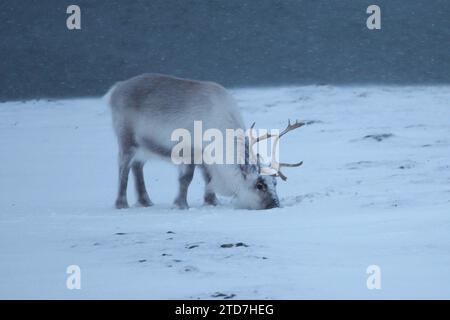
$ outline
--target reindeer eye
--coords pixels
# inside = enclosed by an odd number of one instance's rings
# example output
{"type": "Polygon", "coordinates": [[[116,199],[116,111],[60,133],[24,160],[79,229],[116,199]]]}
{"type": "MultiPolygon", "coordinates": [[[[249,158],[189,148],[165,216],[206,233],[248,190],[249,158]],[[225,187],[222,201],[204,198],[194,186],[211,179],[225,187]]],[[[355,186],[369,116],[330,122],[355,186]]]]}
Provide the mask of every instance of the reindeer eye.
{"type": "Polygon", "coordinates": [[[261,182],[257,182],[256,184],[256,188],[259,190],[263,190],[265,189],[265,185],[261,182]]]}

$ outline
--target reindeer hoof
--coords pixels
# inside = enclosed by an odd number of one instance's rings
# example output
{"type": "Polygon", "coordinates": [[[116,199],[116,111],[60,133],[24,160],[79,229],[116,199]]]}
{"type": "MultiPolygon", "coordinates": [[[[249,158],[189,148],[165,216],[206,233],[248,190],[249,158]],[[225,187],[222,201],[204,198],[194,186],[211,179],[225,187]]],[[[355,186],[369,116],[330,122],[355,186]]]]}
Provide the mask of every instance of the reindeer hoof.
{"type": "Polygon", "coordinates": [[[185,200],[181,200],[177,199],[174,201],[174,205],[179,209],[184,210],[189,209],[189,207],[186,201],[185,200]]]}
{"type": "Polygon", "coordinates": [[[115,205],[116,209],[124,209],[129,208],[127,201],[119,200],[117,201],[116,201],[115,205]]]}
{"type": "Polygon", "coordinates": [[[149,207],[154,205],[152,201],[148,198],[144,198],[146,199],[139,199],[136,204],[137,207],[149,207]]]}
{"type": "Polygon", "coordinates": [[[138,201],[137,203],[136,201],[135,207],[150,207],[154,205],[151,201],[149,202],[142,202],[138,201]]]}
{"type": "Polygon", "coordinates": [[[178,209],[182,210],[186,210],[190,208],[189,207],[187,204],[174,204],[176,205],[178,209]]]}
{"type": "Polygon", "coordinates": [[[204,204],[207,205],[216,206],[218,205],[218,201],[216,196],[213,192],[212,194],[209,194],[205,195],[204,200],[204,204]]]}

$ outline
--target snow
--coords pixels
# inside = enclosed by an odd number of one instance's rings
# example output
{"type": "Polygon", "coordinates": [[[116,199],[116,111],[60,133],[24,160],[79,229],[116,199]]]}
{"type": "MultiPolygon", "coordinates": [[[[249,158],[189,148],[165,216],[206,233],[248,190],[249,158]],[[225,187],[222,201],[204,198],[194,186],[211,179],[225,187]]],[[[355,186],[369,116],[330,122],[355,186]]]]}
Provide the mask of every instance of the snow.
{"type": "MultiPolygon", "coordinates": [[[[189,193],[190,210],[182,211],[171,208],[177,186],[176,169],[167,163],[155,161],[145,166],[146,182],[155,207],[115,210],[117,148],[108,110],[99,98],[65,100],[10,102],[0,103],[0,298],[54,298],[67,299],[90,298],[132,298],[171,299],[223,298],[248,299],[332,299],[450,298],[450,166],[449,162],[450,112],[450,87],[392,87],[374,86],[356,87],[305,86],[274,88],[250,88],[233,90],[248,125],[255,121],[258,128],[284,128],[287,118],[311,121],[308,125],[287,136],[280,147],[281,161],[304,161],[303,167],[284,170],[289,181],[277,183],[283,208],[262,211],[235,210],[228,199],[221,198],[222,205],[214,208],[202,206],[202,177],[197,171],[189,193]],[[67,290],[66,284],[68,265],[78,265],[81,269],[81,290],[67,290]],[[381,270],[381,290],[368,290],[366,268],[376,264],[381,270]],[[222,244],[235,244],[241,242],[245,245],[222,248],[222,244]]],[[[134,192],[130,185],[129,202],[134,203],[134,192]]]]}

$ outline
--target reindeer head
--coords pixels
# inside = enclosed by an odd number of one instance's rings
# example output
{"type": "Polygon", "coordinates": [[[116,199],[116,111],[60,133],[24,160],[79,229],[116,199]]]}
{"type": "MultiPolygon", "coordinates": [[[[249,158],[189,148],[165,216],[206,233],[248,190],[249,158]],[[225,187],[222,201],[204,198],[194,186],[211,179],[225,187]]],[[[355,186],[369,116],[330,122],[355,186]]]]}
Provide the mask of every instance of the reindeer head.
{"type": "Polygon", "coordinates": [[[245,164],[240,166],[245,182],[245,187],[241,189],[237,196],[239,204],[243,207],[254,209],[269,209],[281,206],[280,205],[276,189],[276,177],[280,177],[284,182],[288,178],[279,170],[283,167],[297,167],[301,166],[303,162],[291,164],[276,162],[276,156],[277,148],[279,140],[283,135],[304,125],[304,123],[296,121],[293,125],[288,120],[288,125],[280,134],[276,135],[267,133],[259,137],[254,138],[253,131],[255,123],[251,126],[248,139],[246,142],[246,157],[245,164]],[[253,146],[259,142],[270,138],[274,138],[271,160],[269,165],[264,165],[264,159],[258,154],[254,154],[253,146]]]}

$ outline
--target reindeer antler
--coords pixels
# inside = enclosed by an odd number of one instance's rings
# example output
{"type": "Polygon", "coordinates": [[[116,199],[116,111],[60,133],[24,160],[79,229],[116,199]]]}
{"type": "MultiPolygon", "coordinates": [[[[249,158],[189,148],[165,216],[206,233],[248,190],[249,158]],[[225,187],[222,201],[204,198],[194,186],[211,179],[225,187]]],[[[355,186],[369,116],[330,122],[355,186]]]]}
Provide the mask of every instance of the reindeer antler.
{"type": "MultiPolygon", "coordinates": [[[[255,121],[252,125],[250,129],[250,141],[249,145],[250,151],[253,155],[253,145],[263,140],[275,137],[275,140],[273,144],[271,160],[271,164],[269,168],[265,168],[265,174],[279,176],[285,182],[287,178],[280,170],[281,167],[298,167],[302,165],[303,161],[296,163],[291,164],[287,163],[280,163],[275,160],[276,150],[277,145],[280,138],[287,133],[303,126],[306,123],[297,121],[293,125],[288,119],[288,124],[286,128],[278,135],[274,135],[270,133],[267,133],[255,139],[252,132],[255,125],[255,121]]],[[[258,153],[257,155],[258,162],[261,156],[258,153]]]]}
{"type": "Polygon", "coordinates": [[[305,123],[303,122],[299,122],[297,119],[294,124],[291,124],[289,118],[288,120],[288,126],[279,134],[279,138],[280,138],[285,134],[289,132],[305,125],[305,123]]]}

